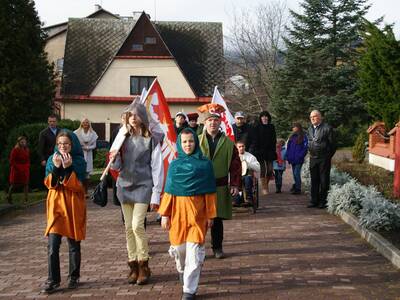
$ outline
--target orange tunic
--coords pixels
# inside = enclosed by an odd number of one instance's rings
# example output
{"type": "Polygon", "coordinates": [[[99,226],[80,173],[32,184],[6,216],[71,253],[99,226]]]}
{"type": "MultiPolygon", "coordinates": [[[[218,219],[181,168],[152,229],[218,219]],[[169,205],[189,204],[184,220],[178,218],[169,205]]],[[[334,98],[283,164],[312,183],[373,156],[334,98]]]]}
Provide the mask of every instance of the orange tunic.
{"type": "Polygon", "coordinates": [[[205,237],[207,230],[207,220],[212,219],[216,217],[216,193],[191,196],[176,196],[166,193],[164,193],[159,210],[158,211],[160,215],[170,217],[171,225],[169,232],[169,236],[171,245],[176,246],[186,242],[202,244],[205,242],[205,237]]]}
{"type": "Polygon", "coordinates": [[[45,186],[49,189],[47,197],[47,226],[45,232],[46,237],[50,233],[54,233],[79,241],[84,240],[86,232],[86,205],[84,193],[84,189],[81,183],[77,178],[75,172],[72,172],[68,180],[64,180],[62,184],[54,187],[51,186],[52,174],[49,174],[45,179],[45,186]]]}

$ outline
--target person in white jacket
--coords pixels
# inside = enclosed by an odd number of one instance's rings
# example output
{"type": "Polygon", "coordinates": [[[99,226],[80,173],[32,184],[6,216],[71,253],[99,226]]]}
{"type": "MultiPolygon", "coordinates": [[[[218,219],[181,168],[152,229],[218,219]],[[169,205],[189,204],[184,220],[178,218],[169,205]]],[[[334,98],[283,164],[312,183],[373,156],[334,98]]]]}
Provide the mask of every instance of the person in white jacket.
{"type": "MultiPolygon", "coordinates": [[[[254,155],[250,153],[245,151],[245,142],[240,140],[236,142],[236,146],[238,150],[240,158],[242,162],[242,183],[244,187],[245,193],[243,206],[249,206],[253,201],[253,177],[259,178],[260,174],[260,164],[254,155]]],[[[236,206],[241,206],[241,199],[240,194],[234,198],[235,203],[233,204],[236,206]]]]}
{"type": "Polygon", "coordinates": [[[98,136],[96,132],[94,131],[88,118],[84,118],[81,122],[80,127],[74,131],[78,138],[82,148],[85,160],[87,165],[86,170],[86,179],[83,183],[85,190],[86,197],[88,196],[87,192],[88,186],[88,182],[90,175],[93,170],[93,151],[96,147],[96,143],[98,136]]]}

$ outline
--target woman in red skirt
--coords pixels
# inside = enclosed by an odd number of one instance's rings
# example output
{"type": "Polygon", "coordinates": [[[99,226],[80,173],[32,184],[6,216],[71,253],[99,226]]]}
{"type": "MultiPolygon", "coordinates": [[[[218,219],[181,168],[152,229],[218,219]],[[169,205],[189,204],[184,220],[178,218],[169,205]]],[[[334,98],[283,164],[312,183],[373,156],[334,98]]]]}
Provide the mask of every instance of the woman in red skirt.
{"type": "Polygon", "coordinates": [[[17,139],[17,143],[11,152],[9,160],[10,164],[10,172],[9,183],[10,185],[8,194],[7,199],[10,204],[12,203],[12,193],[16,186],[23,186],[25,199],[26,203],[28,199],[28,192],[30,169],[30,154],[29,149],[27,146],[27,140],[25,136],[21,136],[17,139]]]}

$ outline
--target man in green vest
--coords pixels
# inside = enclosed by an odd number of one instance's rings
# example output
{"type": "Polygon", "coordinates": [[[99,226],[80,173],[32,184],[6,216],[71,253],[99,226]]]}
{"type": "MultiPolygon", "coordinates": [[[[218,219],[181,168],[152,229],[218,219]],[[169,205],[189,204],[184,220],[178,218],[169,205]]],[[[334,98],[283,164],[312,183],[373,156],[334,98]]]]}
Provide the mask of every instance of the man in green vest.
{"type": "Polygon", "coordinates": [[[214,109],[206,112],[205,121],[205,126],[206,130],[199,136],[200,143],[200,147],[204,155],[212,161],[217,188],[217,216],[214,220],[211,230],[212,246],[215,258],[221,259],[225,257],[222,247],[223,235],[223,219],[232,219],[232,197],[238,194],[238,188],[241,183],[241,161],[237,150],[234,144],[220,129],[221,120],[220,113],[225,110],[222,106],[215,104],[207,104],[214,109]]]}

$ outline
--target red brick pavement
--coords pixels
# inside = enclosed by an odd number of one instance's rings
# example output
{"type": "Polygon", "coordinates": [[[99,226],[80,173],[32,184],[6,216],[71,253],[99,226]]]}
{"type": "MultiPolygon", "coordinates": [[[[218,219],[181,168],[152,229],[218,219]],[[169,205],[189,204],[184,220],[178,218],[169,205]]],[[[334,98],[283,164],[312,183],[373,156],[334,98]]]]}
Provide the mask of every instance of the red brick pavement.
{"type": "MultiPolygon", "coordinates": [[[[261,209],[254,215],[246,212],[236,213],[233,220],[224,222],[225,230],[224,249],[228,255],[227,259],[217,260],[212,257],[207,238],[207,256],[203,270],[198,296],[202,299],[400,299],[400,273],[383,257],[376,252],[349,227],[338,218],[318,209],[306,209],[307,197],[289,195],[286,184],[283,194],[271,194],[261,200],[261,209]]],[[[68,266],[68,258],[66,242],[61,245],[62,290],[49,296],[39,292],[47,276],[46,239],[43,235],[45,224],[45,214],[43,205],[32,208],[16,216],[3,217],[0,223],[0,299],[39,299],[43,298],[62,299],[72,298],[111,299],[179,299],[182,291],[177,279],[173,260],[167,255],[168,245],[167,235],[154,221],[154,214],[150,215],[148,229],[152,259],[150,265],[153,272],[151,283],[145,286],[128,285],[126,281],[127,261],[124,233],[119,208],[111,204],[104,208],[88,205],[88,227],[87,238],[82,244],[82,255],[81,286],[76,290],[70,291],[66,289],[68,266]]]]}

